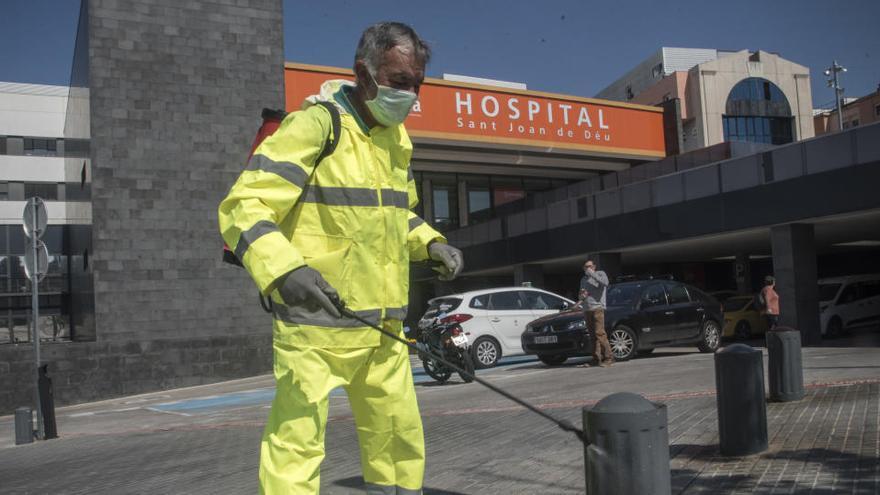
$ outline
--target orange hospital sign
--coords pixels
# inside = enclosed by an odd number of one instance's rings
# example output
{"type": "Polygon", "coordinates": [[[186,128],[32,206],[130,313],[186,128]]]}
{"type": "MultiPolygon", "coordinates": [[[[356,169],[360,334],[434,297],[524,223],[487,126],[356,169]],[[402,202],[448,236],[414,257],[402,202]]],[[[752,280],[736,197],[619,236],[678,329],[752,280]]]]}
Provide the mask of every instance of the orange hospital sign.
{"type": "MultiPolygon", "coordinates": [[[[559,148],[648,157],[665,157],[662,109],[654,107],[456,82],[427,78],[422,86],[418,102],[404,123],[411,136],[458,141],[499,143],[543,148],[559,148]]],[[[329,79],[353,79],[351,71],[332,68],[287,63],[285,73],[286,108],[290,111],[298,109],[307,96],[318,93],[321,83],[329,79]]]]}

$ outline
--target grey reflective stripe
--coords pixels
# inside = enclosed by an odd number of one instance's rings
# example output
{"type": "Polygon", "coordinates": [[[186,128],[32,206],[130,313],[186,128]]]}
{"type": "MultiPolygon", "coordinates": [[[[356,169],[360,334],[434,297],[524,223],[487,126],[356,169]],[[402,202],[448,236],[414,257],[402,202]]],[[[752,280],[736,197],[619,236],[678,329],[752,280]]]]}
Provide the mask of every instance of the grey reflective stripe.
{"type": "Polygon", "coordinates": [[[309,178],[309,174],[299,165],[289,162],[277,162],[272,160],[264,155],[258,154],[254,154],[245,170],[258,170],[273,173],[281,177],[287,181],[301,188],[304,187],[309,178]]]}
{"type": "MultiPolygon", "coordinates": [[[[273,300],[273,310],[275,318],[287,323],[336,328],[362,328],[367,326],[357,320],[344,317],[340,318],[336,318],[319,308],[312,310],[299,306],[287,306],[273,300]]],[[[356,315],[373,324],[379,324],[381,312],[379,309],[353,311],[356,315]]]]}
{"type": "Polygon", "coordinates": [[[335,206],[364,206],[366,207],[379,205],[378,196],[374,189],[364,188],[356,188],[334,187],[311,185],[306,190],[302,200],[307,203],[314,203],[335,206]]]}
{"type": "Polygon", "coordinates": [[[408,312],[408,306],[404,306],[399,308],[385,308],[385,318],[388,319],[404,320],[408,312]]]}
{"type": "Polygon", "coordinates": [[[408,201],[409,197],[407,192],[403,191],[398,191],[391,189],[381,189],[382,204],[385,206],[393,205],[393,206],[404,209],[408,209],[408,201]]]}
{"type": "Polygon", "coordinates": [[[365,483],[365,490],[368,495],[422,495],[422,489],[407,489],[399,486],[385,485],[381,485],[370,483],[365,483]]]}
{"type": "MultiPolygon", "coordinates": [[[[365,188],[332,187],[328,186],[310,185],[305,188],[305,192],[302,198],[302,202],[336,206],[348,206],[379,207],[379,196],[375,189],[365,188]]],[[[381,197],[383,206],[392,206],[408,210],[408,193],[391,189],[381,189],[381,197]]]]}
{"type": "Polygon", "coordinates": [[[238,243],[234,251],[235,256],[240,260],[243,260],[243,257],[251,244],[264,235],[274,232],[280,232],[278,226],[274,223],[267,220],[262,220],[253,225],[251,228],[241,233],[238,243]]]}
{"type": "Polygon", "coordinates": [[[411,218],[409,221],[409,231],[413,231],[414,230],[421,225],[425,223],[425,221],[421,218],[416,216],[416,217],[411,218]]]}

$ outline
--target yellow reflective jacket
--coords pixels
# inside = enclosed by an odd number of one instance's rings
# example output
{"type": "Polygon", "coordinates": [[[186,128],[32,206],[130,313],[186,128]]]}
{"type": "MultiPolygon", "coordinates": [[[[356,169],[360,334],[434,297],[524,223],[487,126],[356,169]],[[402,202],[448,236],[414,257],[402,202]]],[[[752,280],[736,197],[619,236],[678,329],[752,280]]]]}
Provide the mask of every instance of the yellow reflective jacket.
{"type": "Polygon", "coordinates": [[[375,324],[384,319],[403,320],[407,312],[410,261],[428,260],[427,245],[432,241],[447,242],[441,235],[410,210],[418,203],[415,181],[409,167],[413,147],[403,126],[366,128],[352,108],[347,95],[351,84],[344,81],[329,81],[321,88],[321,96],[308,98],[302,109],[287,116],[277,131],[260,144],[248,164],[219,207],[219,225],[222,236],[251,275],[262,294],[271,296],[274,305],[275,338],[293,344],[326,347],[357,347],[378,345],[380,334],[351,318],[334,318],[324,311],[285,305],[275,287],[282,276],[305,264],[319,271],[339,293],[349,309],[375,324]],[[325,108],[312,104],[318,99],[332,99],[341,113],[341,131],[336,150],[315,166],[315,161],[331,132],[331,116],[325,108]]]}

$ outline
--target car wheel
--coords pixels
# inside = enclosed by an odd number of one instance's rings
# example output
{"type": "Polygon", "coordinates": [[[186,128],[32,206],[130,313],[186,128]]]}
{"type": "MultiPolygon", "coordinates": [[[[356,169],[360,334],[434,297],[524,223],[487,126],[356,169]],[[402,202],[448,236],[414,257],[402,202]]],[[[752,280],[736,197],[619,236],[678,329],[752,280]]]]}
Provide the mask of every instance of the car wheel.
{"type": "Polygon", "coordinates": [[[609,342],[612,354],[617,361],[625,361],[630,359],[635,354],[636,348],[636,337],[634,331],[627,327],[622,325],[613,329],[609,337],[609,342]]]}
{"type": "Polygon", "coordinates": [[[708,320],[704,322],[701,334],[701,339],[698,345],[698,349],[702,352],[706,353],[715,352],[718,348],[720,344],[721,336],[719,325],[713,320],[708,320]]]}
{"type": "Polygon", "coordinates": [[[557,366],[563,364],[568,358],[564,355],[539,355],[538,357],[540,361],[549,366],[557,366]]]}
{"type": "Polygon", "coordinates": [[[480,337],[474,342],[473,349],[473,354],[475,365],[479,368],[490,368],[496,365],[501,356],[501,350],[499,344],[493,339],[489,337],[480,337]]]}
{"type": "Polygon", "coordinates": [[[734,333],[736,339],[745,340],[751,338],[751,326],[746,320],[742,320],[737,323],[734,333]]]}
{"type": "Polygon", "coordinates": [[[835,316],[829,322],[827,326],[826,332],[826,336],[831,337],[839,337],[842,333],[842,322],[839,317],[835,316]]]}

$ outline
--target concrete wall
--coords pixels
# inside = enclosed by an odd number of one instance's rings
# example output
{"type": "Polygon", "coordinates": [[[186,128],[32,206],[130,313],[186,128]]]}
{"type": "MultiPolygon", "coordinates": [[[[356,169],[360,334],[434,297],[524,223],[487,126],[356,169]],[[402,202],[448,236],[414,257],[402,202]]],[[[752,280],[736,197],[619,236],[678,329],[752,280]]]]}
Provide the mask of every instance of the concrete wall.
{"type": "MultiPolygon", "coordinates": [[[[243,270],[220,263],[222,242],[217,229],[216,208],[243,166],[262,108],[283,106],[283,57],[281,0],[214,0],[195,3],[170,0],[88,0],[89,66],[93,225],[90,264],[94,281],[95,341],[46,346],[59,405],[250,375],[271,370],[271,319],[259,307],[254,286],[243,270]]],[[[0,414],[30,401],[29,345],[0,347],[0,414]]]]}
{"type": "Polygon", "coordinates": [[[724,138],[722,118],[731,89],[742,80],[751,77],[759,77],[769,80],[778,86],[788,100],[792,114],[796,118],[793,124],[794,140],[801,140],[815,136],[812,113],[812,99],[809,76],[809,69],[762,50],[758,52],[759,61],[751,61],[749,50],[743,50],[702,64],[690,70],[690,77],[695,79],[687,91],[691,92],[687,101],[691,108],[691,113],[695,118],[696,136],[685,141],[685,149],[690,150],[722,142],[724,138]]]}

